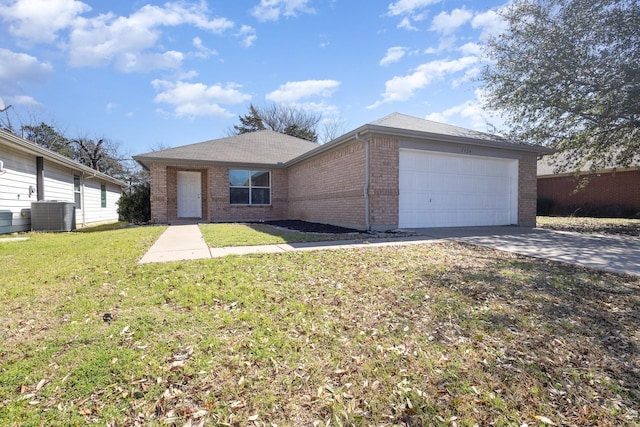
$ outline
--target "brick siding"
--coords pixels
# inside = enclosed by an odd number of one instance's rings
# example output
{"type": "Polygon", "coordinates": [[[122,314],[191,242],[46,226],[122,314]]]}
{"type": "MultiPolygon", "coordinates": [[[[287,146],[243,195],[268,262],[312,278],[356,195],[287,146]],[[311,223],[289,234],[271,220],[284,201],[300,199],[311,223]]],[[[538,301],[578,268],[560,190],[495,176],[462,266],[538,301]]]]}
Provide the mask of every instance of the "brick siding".
{"type": "Polygon", "coordinates": [[[396,138],[373,136],[370,139],[370,183],[369,187],[370,207],[370,225],[373,230],[387,230],[397,228],[399,220],[399,144],[396,138]]]}
{"type": "Polygon", "coordinates": [[[518,225],[528,227],[535,227],[536,223],[537,193],[536,179],[537,173],[537,155],[534,153],[523,153],[519,162],[518,179],[518,225]]]}
{"type": "Polygon", "coordinates": [[[364,201],[365,152],[363,142],[353,141],[316,156],[293,166],[289,170],[289,218],[338,225],[365,230],[364,201]]]}
{"type": "MultiPolygon", "coordinates": [[[[202,211],[204,220],[212,222],[288,219],[296,219],[338,225],[366,230],[364,185],[365,171],[365,144],[361,141],[353,140],[285,169],[281,168],[271,169],[271,206],[236,206],[229,203],[228,166],[204,166],[186,163],[170,166],[164,163],[153,163],[150,170],[152,186],[151,203],[152,222],[165,223],[177,219],[177,170],[201,171],[202,175],[202,211]]],[[[387,230],[398,227],[399,165],[399,143],[397,138],[374,135],[367,135],[370,146],[370,174],[369,178],[370,226],[373,230],[387,230]]],[[[518,180],[518,217],[520,226],[535,226],[537,193],[536,180],[536,153],[523,153],[519,161],[518,180]]]]}
{"type": "Polygon", "coordinates": [[[257,205],[230,205],[229,200],[229,180],[228,175],[230,169],[247,169],[247,168],[220,166],[211,166],[208,170],[209,174],[210,202],[211,207],[208,217],[209,221],[214,222],[245,221],[276,220],[287,219],[288,203],[288,180],[287,171],[281,168],[271,169],[271,204],[267,206],[257,205]]]}
{"type": "Polygon", "coordinates": [[[618,171],[614,174],[608,173],[602,173],[591,178],[587,186],[574,194],[575,189],[579,182],[575,177],[542,177],[537,179],[538,197],[553,200],[555,207],[573,209],[586,205],[597,206],[619,206],[631,211],[640,212],[640,169],[630,171],[618,171]]]}

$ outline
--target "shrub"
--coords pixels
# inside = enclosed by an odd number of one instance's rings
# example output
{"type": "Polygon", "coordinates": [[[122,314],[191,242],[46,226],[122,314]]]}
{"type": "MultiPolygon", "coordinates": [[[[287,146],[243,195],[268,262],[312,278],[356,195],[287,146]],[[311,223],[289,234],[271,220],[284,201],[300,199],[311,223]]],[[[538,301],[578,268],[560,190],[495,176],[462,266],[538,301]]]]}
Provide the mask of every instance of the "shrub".
{"type": "Polygon", "coordinates": [[[119,220],[133,223],[145,223],[149,222],[151,218],[150,195],[150,183],[144,183],[135,187],[130,193],[122,195],[118,203],[119,220]]]}

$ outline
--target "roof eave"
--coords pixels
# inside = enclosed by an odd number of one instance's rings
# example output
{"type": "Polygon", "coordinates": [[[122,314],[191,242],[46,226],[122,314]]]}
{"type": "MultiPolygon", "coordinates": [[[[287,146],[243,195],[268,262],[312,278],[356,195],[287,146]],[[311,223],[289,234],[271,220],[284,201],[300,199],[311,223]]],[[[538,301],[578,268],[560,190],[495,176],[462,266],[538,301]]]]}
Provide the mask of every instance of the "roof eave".
{"type": "Polygon", "coordinates": [[[505,142],[494,140],[489,140],[458,136],[448,135],[423,131],[411,130],[371,124],[366,124],[333,140],[286,162],[284,166],[288,167],[294,165],[333,148],[355,139],[356,133],[362,136],[374,133],[402,137],[421,139],[428,139],[433,141],[473,145],[529,152],[533,152],[541,155],[553,153],[554,150],[543,146],[505,142]]]}
{"type": "Polygon", "coordinates": [[[14,144],[13,147],[22,153],[41,155],[47,158],[53,162],[70,168],[76,170],[98,177],[103,180],[108,181],[123,188],[127,188],[129,185],[123,181],[117,179],[108,175],[78,163],[69,158],[55,152],[39,146],[34,143],[5,130],[0,130],[0,135],[14,144]]]}
{"type": "Polygon", "coordinates": [[[173,158],[169,159],[160,157],[144,156],[133,156],[133,159],[143,166],[145,169],[150,170],[150,163],[178,164],[182,164],[189,163],[187,164],[208,165],[242,167],[252,167],[264,169],[270,169],[283,168],[287,164],[283,162],[271,163],[260,163],[250,162],[228,161],[218,161],[194,159],[179,159],[173,158]]]}

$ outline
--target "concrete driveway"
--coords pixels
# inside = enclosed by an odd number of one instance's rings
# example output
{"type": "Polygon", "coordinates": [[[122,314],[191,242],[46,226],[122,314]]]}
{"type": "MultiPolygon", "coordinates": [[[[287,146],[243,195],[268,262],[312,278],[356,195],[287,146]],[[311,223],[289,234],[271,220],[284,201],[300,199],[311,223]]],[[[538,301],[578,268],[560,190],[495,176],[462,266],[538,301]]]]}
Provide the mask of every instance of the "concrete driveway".
{"type": "Polygon", "coordinates": [[[443,238],[490,247],[510,252],[613,272],[640,276],[640,238],[629,236],[616,236],[589,234],[504,226],[506,227],[475,227],[424,229],[413,230],[428,237],[443,238]]]}

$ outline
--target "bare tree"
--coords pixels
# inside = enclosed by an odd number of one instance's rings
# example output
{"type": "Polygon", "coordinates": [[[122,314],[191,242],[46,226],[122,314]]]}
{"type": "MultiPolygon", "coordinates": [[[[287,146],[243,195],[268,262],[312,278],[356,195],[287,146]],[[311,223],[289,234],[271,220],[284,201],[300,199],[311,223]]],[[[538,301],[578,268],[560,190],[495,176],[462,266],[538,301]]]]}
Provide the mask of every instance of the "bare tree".
{"type": "Polygon", "coordinates": [[[249,114],[239,117],[241,125],[234,125],[231,134],[239,134],[266,129],[315,142],[318,140],[317,128],[323,115],[310,112],[296,106],[278,104],[274,104],[264,107],[257,107],[251,104],[249,108],[249,114]]]}
{"type": "Polygon", "coordinates": [[[320,143],[324,144],[333,140],[346,133],[347,129],[346,122],[342,119],[335,118],[322,121],[322,127],[320,135],[320,143]]]}

